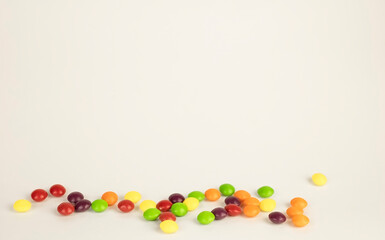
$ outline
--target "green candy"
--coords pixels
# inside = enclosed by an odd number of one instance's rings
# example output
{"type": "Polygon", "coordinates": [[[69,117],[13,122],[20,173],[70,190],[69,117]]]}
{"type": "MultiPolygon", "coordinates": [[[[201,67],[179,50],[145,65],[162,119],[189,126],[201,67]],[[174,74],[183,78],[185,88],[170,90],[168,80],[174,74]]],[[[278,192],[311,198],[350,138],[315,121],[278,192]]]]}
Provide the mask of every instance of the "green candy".
{"type": "Polygon", "coordinates": [[[267,198],[272,196],[274,194],[274,190],[270,187],[268,186],[264,186],[260,188],[259,187],[258,192],[257,190],[259,196],[263,198],[267,198]]]}
{"type": "Polygon", "coordinates": [[[204,200],[205,198],[205,197],[204,193],[203,193],[199,191],[194,191],[190,193],[189,192],[188,197],[193,197],[199,200],[200,201],[204,200]]]}
{"type": "Polygon", "coordinates": [[[215,220],[215,216],[212,212],[208,211],[204,211],[200,213],[197,217],[198,222],[201,224],[206,225],[214,221],[215,220]]]}
{"type": "Polygon", "coordinates": [[[151,208],[147,209],[143,214],[143,216],[146,220],[150,221],[153,221],[157,219],[161,213],[161,211],[156,208],[151,208]]]}
{"type": "Polygon", "coordinates": [[[186,204],[182,203],[174,203],[171,208],[171,211],[175,216],[180,217],[185,216],[187,213],[188,212],[188,208],[186,204]]]}
{"type": "Polygon", "coordinates": [[[96,212],[101,212],[105,211],[108,207],[108,203],[104,200],[102,199],[98,199],[94,201],[93,201],[91,205],[92,209],[96,212]]]}
{"type": "Polygon", "coordinates": [[[233,186],[230,184],[223,184],[219,187],[219,191],[223,194],[222,195],[226,196],[230,196],[234,194],[235,190],[234,186],[233,186]]]}

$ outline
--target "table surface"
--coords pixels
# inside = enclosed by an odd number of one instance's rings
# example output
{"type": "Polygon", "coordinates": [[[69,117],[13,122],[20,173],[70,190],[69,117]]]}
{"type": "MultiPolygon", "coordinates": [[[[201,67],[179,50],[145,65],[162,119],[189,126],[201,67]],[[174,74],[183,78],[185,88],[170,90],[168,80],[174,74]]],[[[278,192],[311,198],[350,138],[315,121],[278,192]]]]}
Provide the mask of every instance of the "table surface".
{"type": "Polygon", "coordinates": [[[41,1],[0,0],[0,141],[1,239],[117,239],[122,237],[140,239],[246,239],[380,239],[384,236],[385,104],[385,2],[336,0],[316,1],[285,0],[265,1],[89,1],[41,1]],[[176,192],[186,194],[194,190],[206,190],[228,182],[255,195],[259,186],[270,185],[275,189],[276,210],[285,212],[292,197],[301,196],[309,202],[305,212],[311,223],[304,228],[294,228],[290,221],[281,225],[270,224],[266,213],[260,213],[256,218],[232,217],[203,226],[196,222],[197,213],[224,205],[222,198],[217,202],[202,202],[198,209],[177,220],[180,230],[174,235],[161,234],[158,222],[146,222],[137,207],[132,213],[122,214],[114,206],[100,214],[91,211],[62,218],[56,211],[56,206],[66,198],[50,198],[41,203],[33,203],[31,212],[15,213],[12,208],[14,200],[25,198],[36,188],[48,189],[52,184],[62,183],[69,191],[82,191],[89,200],[98,199],[104,191],[116,191],[121,199],[127,191],[138,190],[144,199],[161,200],[176,192]],[[323,172],[330,181],[323,187],[314,186],[310,180],[312,173],[323,172]]]}

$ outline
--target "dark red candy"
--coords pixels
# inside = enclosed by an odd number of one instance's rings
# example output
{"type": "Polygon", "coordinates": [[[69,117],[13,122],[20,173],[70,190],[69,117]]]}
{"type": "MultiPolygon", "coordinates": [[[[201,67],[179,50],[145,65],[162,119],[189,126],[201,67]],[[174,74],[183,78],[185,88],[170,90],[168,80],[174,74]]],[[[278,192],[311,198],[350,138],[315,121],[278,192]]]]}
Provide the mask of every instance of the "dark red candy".
{"type": "Polygon", "coordinates": [[[79,192],[74,192],[70,193],[67,197],[67,200],[71,203],[75,204],[81,200],[85,199],[84,198],[83,194],[79,192]]]}
{"type": "Polygon", "coordinates": [[[169,200],[173,203],[179,203],[177,202],[181,203],[185,200],[184,196],[178,193],[173,193],[175,194],[171,194],[169,197],[169,200]]]}
{"type": "Polygon", "coordinates": [[[225,203],[226,205],[233,204],[238,206],[242,205],[241,204],[240,200],[236,197],[232,196],[228,196],[227,198],[226,196],[225,203]]]}
{"type": "Polygon", "coordinates": [[[170,209],[173,204],[171,201],[167,200],[162,200],[158,202],[156,206],[156,208],[162,212],[166,212],[170,210],[170,209]]]}
{"type": "Polygon", "coordinates": [[[220,207],[216,208],[211,211],[214,215],[215,216],[215,220],[219,220],[223,219],[228,216],[228,214],[226,210],[223,208],[220,207]]]}
{"type": "Polygon", "coordinates": [[[88,210],[91,206],[91,202],[89,200],[83,199],[79,201],[78,201],[75,206],[75,211],[78,212],[84,212],[88,210]]]}
{"type": "Polygon", "coordinates": [[[159,216],[159,220],[162,222],[166,220],[169,220],[176,221],[176,217],[173,213],[169,212],[162,212],[159,216]]]}
{"type": "Polygon", "coordinates": [[[269,214],[269,218],[273,223],[278,224],[284,223],[286,221],[286,217],[283,213],[279,212],[273,212],[269,214]]]}
{"type": "Polygon", "coordinates": [[[54,184],[56,185],[51,186],[50,191],[51,194],[56,197],[60,197],[64,195],[66,191],[66,190],[63,185],[58,184],[54,184]]]}
{"type": "Polygon", "coordinates": [[[75,210],[73,205],[71,203],[67,202],[64,202],[60,204],[57,208],[57,210],[61,215],[66,216],[72,214],[74,211],[75,210]]]}
{"type": "Polygon", "coordinates": [[[123,200],[119,202],[118,207],[121,211],[126,213],[132,211],[134,208],[134,203],[132,201],[128,200],[123,200]]]}
{"type": "Polygon", "coordinates": [[[48,195],[48,194],[45,190],[41,189],[37,189],[35,190],[31,193],[31,197],[34,201],[39,202],[40,202],[46,199],[48,195]]]}
{"type": "Polygon", "coordinates": [[[226,206],[225,205],[225,210],[226,210],[229,216],[236,216],[241,214],[242,213],[242,209],[238,206],[234,204],[230,204],[226,206]]]}

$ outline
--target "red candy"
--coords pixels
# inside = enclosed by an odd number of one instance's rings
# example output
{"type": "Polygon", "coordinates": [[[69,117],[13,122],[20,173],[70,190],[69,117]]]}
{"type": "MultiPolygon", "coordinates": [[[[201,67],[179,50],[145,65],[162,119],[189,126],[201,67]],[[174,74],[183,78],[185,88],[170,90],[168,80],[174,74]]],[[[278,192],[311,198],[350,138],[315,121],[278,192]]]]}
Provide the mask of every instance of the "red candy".
{"type": "Polygon", "coordinates": [[[34,201],[39,202],[40,202],[46,199],[48,195],[48,194],[45,190],[41,189],[37,189],[35,190],[31,193],[31,197],[34,201]]]}
{"type": "Polygon", "coordinates": [[[121,211],[126,213],[132,211],[134,208],[134,203],[132,201],[128,200],[123,200],[118,203],[118,207],[121,211]]]}
{"type": "Polygon", "coordinates": [[[60,197],[64,195],[66,193],[66,189],[64,188],[65,187],[59,184],[54,184],[56,185],[51,186],[50,191],[51,194],[56,197],[60,197]]]}
{"type": "Polygon", "coordinates": [[[176,221],[176,217],[173,213],[169,212],[162,212],[159,217],[159,220],[162,222],[166,220],[169,220],[176,221]]]}
{"type": "Polygon", "coordinates": [[[171,201],[167,200],[161,200],[163,201],[159,201],[156,206],[156,208],[162,212],[166,212],[170,210],[172,205],[173,205],[171,201]]]}
{"type": "Polygon", "coordinates": [[[74,207],[71,203],[67,202],[65,202],[61,203],[57,208],[57,210],[61,215],[65,216],[70,215],[74,212],[75,208],[74,207]]]}
{"type": "Polygon", "coordinates": [[[238,206],[234,204],[230,204],[226,206],[225,205],[225,210],[227,211],[229,216],[236,216],[241,214],[242,213],[242,209],[238,206]]]}

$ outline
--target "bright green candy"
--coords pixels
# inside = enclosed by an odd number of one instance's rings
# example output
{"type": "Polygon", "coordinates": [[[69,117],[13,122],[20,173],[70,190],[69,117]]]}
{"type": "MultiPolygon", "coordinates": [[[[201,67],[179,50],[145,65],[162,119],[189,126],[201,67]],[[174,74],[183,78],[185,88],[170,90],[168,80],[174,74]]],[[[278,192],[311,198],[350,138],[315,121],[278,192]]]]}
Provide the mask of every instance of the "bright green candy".
{"type": "Polygon", "coordinates": [[[272,196],[274,194],[274,190],[270,187],[268,186],[264,186],[260,188],[259,187],[258,192],[257,190],[259,196],[263,198],[267,198],[272,196]]]}
{"type": "Polygon", "coordinates": [[[157,219],[161,213],[161,211],[156,208],[151,208],[147,209],[143,214],[143,216],[146,220],[150,221],[153,221],[157,219]]]}
{"type": "Polygon", "coordinates": [[[101,212],[105,211],[108,207],[108,203],[104,200],[102,199],[98,199],[94,201],[93,201],[91,206],[94,211],[97,212],[101,212]]]}
{"type": "Polygon", "coordinates": [[[219,187],[219,191],[223,194],[222,195],[226,196],[230,196],[234,194],[235,190],[234,186],[233,186],[230,184],[223,184],[219,187]]]}
{"type": "Polygon", "coordinates": [[[214,221],[215,220],[215,216],[212,212],[208,211],[204,211],[200,213],[197,217],[198,222],[204,225],[206,225],[214,221]]]}
{"type": "Polygon", "coordinates": [[[205,197],[204,193],[203,193],[199,191],[194,191],[190,193],[189,192],[188,197],[193,197],[199,200],[200,201],[204,200],[205,198],[205,197]]]}
{"type": "Polygon", "coordinates": [[[182,203],[174,203],[171,208],[171,212],[176,216],[181,217],[186,215],[188,211],[188,208],[186,204],[182,203]]]}

